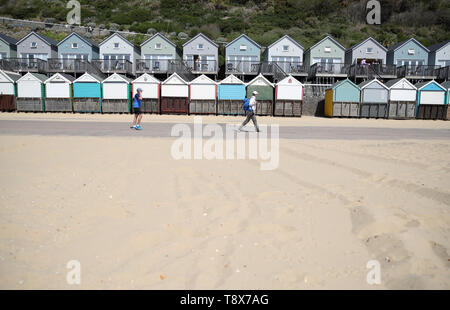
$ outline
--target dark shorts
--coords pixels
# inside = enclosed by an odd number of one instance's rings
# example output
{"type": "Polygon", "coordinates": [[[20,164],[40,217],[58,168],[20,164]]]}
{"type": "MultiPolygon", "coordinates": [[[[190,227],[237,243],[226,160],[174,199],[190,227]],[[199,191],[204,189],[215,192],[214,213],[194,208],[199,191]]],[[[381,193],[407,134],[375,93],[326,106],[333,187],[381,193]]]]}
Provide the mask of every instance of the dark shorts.
{"type": "Polygon", "coordinates": [[[137,115],[141,114],[141,109],[139,108],[133,108],[133,111],[135,115],[137,115]]]}

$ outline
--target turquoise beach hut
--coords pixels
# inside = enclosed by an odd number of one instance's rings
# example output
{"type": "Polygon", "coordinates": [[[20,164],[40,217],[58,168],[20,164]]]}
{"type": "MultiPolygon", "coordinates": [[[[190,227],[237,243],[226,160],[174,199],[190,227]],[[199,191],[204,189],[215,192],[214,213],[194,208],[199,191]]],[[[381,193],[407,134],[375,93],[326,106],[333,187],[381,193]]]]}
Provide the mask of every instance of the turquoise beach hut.
{"type": "Polygon", "coordinates": [[[361,92],[360,87],[348,79],[346,79],[336,83],[330,88],[326,90],[325,95],[325,115],[331,117],[359,117],[360,113],[360,96],[361,92]]]}
{"type": "Polygon", "coordinates": [[[447,109],[446,116],[446,120],[450,120],[450,81],[447,81],[441,84],[441,86],[445,89],[447,90],[446,95],[446,111],[447,109]]]}
{"type": "Polygon", "coordinates": [[[417,95],[417,119],[445,119],[447,112],[446,100],[447,90],[443,86],[436,82],[437,81],[431,80],[433,81],[417,83],[416,86],[418,90],[417,95]]]}
{"type": "Polygon", "coordinates": [[[223,115],[233,115],[244,114],[242,107],[243,100],[246,95],[246,86],[244,82],[232,74],[226,78],[219,83],[218,88],[218,114],[223,115]]]}
{"type": "Polygon", "coordinates": [[[73,82],[73,106],[74,112],[88,112],[92,113],[94,112],[101,113],[102,95],[102,84],[103,79],[93,74],[85,73],[73,82]]]}

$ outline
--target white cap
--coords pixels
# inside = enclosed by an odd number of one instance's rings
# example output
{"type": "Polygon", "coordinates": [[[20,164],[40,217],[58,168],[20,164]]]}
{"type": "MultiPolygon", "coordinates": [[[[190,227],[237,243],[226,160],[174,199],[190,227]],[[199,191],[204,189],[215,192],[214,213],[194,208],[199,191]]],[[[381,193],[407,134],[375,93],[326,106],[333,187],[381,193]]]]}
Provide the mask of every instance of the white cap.
{"type": "Polygon", "coordinates": [[[253,91],[253,95],[258,95],[258,92],[257,91],[253,91]]]}

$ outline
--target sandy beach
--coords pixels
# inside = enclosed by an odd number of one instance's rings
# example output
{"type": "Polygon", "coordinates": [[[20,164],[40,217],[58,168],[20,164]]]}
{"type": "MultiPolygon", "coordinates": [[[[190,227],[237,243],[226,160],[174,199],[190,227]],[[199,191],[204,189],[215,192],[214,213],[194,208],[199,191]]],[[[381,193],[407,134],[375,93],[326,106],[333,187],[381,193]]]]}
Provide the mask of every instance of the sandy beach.
{"type": "MultiPolygon", "coordinates": [[[[0,134],[0,289],[450,289],[450,137],[431,139],[307,139],[279,139],[279,168],[262,172],[259,160],[174,160],[170,153],[175,137],[89,136],[40,134],[0,134]],[[72,286],[66,282],[67,262],[77,260],[81,265],[81,284],[72,286]],[[366,279],[369,260],[378,260],[381,266],[381,285],[369,285],[366,279]]],[[[450,130],[450,122],[438,121],[353,120],[304,117],[299,119],[260,117],[260,124],[280,124],[280,132],[287,126],[339,127],[366,128],[418,128],[426,130],[450,130]]],[[[55,121],[112,122],[121,123],[127,131],[130,115],[98,115],[1,113],[0,122],[31,120],[50,123],[55,121]]],[[[146,116],[142,127],[153,122],[165,123],[192,122],[192,116],[146,116]]],[[[242,117],[203,117],[203,123],[241,123],[242,117]]]]}

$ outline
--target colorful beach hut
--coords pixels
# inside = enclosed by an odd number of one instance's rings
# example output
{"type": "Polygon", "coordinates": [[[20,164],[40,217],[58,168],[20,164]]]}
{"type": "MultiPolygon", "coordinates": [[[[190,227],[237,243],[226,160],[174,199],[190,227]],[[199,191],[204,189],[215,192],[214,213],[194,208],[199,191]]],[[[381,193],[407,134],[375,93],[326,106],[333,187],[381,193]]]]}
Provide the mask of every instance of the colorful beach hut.
{"type": "Polygon", "coordinates": [[[189,110],[188,102],[189,98],[189,83],[182,78],[176,73],[173,74],[161,83],[161,113],[167,113],[188,114],[189,110]]]}
{"type": "Polygon", "coordinates": [[[387,118],[387,111],[389,90],[384,84],[377,79],[373,79],[364,82],[359,85],[361,92],[361,99],[360,116],[367,118],[387,118]]]}
{"type": "Polygon", "coordinates": [[[20,79],[21,75],[17,73],[6,71],[0,70],[0,111],[14,111],[16,107],[15,106],[15,100],[17,93],[16,81],[20,79]]]}
{"type": "Polygon", "coordinates": [[[269,81],[261,74],[260,74],[248,83],[246,88],[247,98],[251,97],[253,92],[256,91],[258,92],[257,98],[257,102],[255,114],[260,115],[273,115],[274,88],[274,84],[269,81]]]}
{"type": "Polygon", "coordinates": [[[417,94],[417,119],[446,119],[447,113],[447,109],[446,100],[447,90],[437,82],[433,80],[431,81],[418,83],[415,85],[418,91],[417,94]]]}
{"type": "Polygon", "coordinates": [[[45,91],[46,95],[45,100],[45,110],[48,112],[72,112],[72,108],[73,86],[72,84],[75,79],[73,76],[67,74],[61,73],[56,73],[44,82],[45,86],[45,91]]]}
{"type": "Polygon", "coordinates": [[[160,92],[161,82],[156,78],[148,73],[144,73],[133,81],[132,82],[132,99],[138,88],[140,88],[143,90],[142,97],[141,108],[141,112],[146,113],[160,113],[160,92]]]}
{"type": "Polygon", "coordinates": [[[101,113],[102,97],[102,83],[103,79],[93,74],[85,73],[73,82],[73,108],[74,112],[94,112],[101,113]]]}
{"type": "Polygon", "coordinates": [[[402,119],[415,118],[416,112],[417,88],[405,78],[389,80],[385,85],[389,88],[389,97],[388,114],[388,118],[397,119],[402,119]]]}
{"type": "Polygon", "coordinates": [[[441,84],[441,86],[445,89],[447,90],[446,97],[446,118],[444,119],[449,120],[450,120],[450,81],[447,81],[441,84]]]}
{"type": "Polygon", "coordinates": [[[275,89],[275,101],[274,116],[293,116],[300,117],[302,114],[302,110],[303,94],[304,88],[303,84],[290,75],[285,78],[276,84],[275,89]]]}
{"type": "Polygon", "coordinates": [[[45,75],[36,73],[27,73],[18,80],[17,81],[17,111],[45,111],[45,90],[44,83],[47,78],[45,75]]]}
{"type": "Polygon", "coordinates": [[[337,82],[330,88],[326,90],[325,95],[325,115],[331,117],[360,117],[360,105],[361,91],[358,85],[354,84],[353,82],[347,79],[337,82]]]}
{"type": "Polygon", "coordinates": [[[243,115],[244,113],[242,108],[243,100],[246,96],[246,90],[245,83],[232,74],[231,74],[219,83],[218,88],[218,95],[217,114],[224,115],[243,115]]]}
{"type": "Polygon", "coordinates": [[[102,82],[102,113],[130,113],[131,109],[131,80],[125,76],[120,74],[114,73],[104,80],[102,82]]]}
{"type": "Polygon", "coordinates": [[[190,90],[189,93],[190,96],[189,109],[190,114],[216,114],[216,110],[217,106],[216,104],[217,94],[217,83],[205,75],[201,75],[189,83],[190,90]]]}

